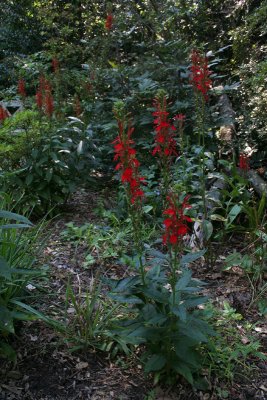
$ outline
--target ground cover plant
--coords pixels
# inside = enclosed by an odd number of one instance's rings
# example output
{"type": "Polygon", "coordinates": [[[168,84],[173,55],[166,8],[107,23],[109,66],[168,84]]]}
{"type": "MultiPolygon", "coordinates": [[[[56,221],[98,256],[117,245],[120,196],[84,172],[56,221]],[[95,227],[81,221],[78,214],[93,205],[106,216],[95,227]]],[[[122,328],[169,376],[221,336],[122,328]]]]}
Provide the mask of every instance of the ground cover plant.
{"type": "Polygon", "coordinates": [[[266,334],[267,294],[266,170],[264,105],[266,88],[265,1],[184,2],[179,0],[130,2],[119,0],[112,2],[93,1],[37,2],[26,0],[17,4],[7,0],[0,12],[2,17],[0,55],[0,198],[0,398],[17,399],[189,399],[265,399],[267,394],[266,334]]]}

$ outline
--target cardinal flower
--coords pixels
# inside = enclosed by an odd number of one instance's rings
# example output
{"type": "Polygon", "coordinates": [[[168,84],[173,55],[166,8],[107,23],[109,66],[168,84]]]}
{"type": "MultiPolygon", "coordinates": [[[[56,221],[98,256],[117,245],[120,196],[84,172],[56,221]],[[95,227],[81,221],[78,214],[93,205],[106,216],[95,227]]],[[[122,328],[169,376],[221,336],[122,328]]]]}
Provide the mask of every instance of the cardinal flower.
{"type": "Polygon", "coordinates": [[[25,83],[24,79],[20,79],[18,82],[18,92],[23,99],[25,99],[26,95],[27,95],[26,92],[25,83]]]}
{"type": "Polygon", "coordinates": [[[42,110],[43,102],[43,95],[41,90],[39,89],[38,89],[35,96],[36,103],[39,110],[42,110]]]}
{"type": "Polygon", "coordinates": [[[4,121],[7,117],[8,119],[8,114],[6,110],[1,106],[0,107],[0,121],[4,121]]]}
{"type": "Polygon", "coordinates": [[[52,117],[54,109],[54,102],[52,93],[52,89],[50,83],[47,81],[45,81],[44,88],[44,98],[45,114],[50,118],[52,117]]]}
{"type": "Polygon", "coordinates": [[[179,207],[179,202],[177,196],[172,193],[167,196],[167,201],[168,207],[163,213],[166,217],[163,222],[165,229],[163,236],[163,243],[171,246],[175,248],[178,245],[181,238],[187,234],[189,230],[187,222],[192,222],[192,219],[184,214],[185,210],[192,208],[188,202],[189,196],[185,197],[181,205],[179,207]]]}
{"type": "Polygon", "coordinates": [[[246,154],[242,153],[239,156],[239,168],[245,171],[248,171],[250,167],[249,164],[249,158],[246,154]]]}
{"type": "Polygon", "coordinates": [[[131,204],[137,204],[140,199],[144,196],[144,192],[141,188],[144,178],[140,176],[139,172],[139,168],[140,164],[136,157],[136,150],[133,148],[134,142],[131,137],[134,130],[134,128],[129,125],[127,131],[125,128],[125,124],[123,120],[117,117],[119,132],[117,137],[113,142],[115,155],[114,160],[118,162],[114,170],[121,170],[121,181],[126,187],[130,200],[131,204]]]}
{"type": "Polygon", "coordinates": [[[112,28],[113,20],[113,16],[110,12],[107,16],[105,24],[105,27],[109,32],[112,28]]]}
{"type": "Polygon", "coordinates": [[[212,85],[212,81],[209,77],[211,73],[209,70],[207,57],[202,56],[198,50],[193,50],[191,55],[191,59],[192,65],[190,69],[191,71],[190,82],[194,88],[197,93],[201,93],[205,101],[209,100],[208,99],[208,92],[212,85]]]}
{"type": "Polygon", "coordinates": [[[156,135],[155,136],[155,146],[152,152],[153,156],[154,155],[158,154],[163,164],[169,164],[171,160],[172,156],[177,156],[177,146],[176,142],[174,138],[174,132],[176,128],[170,122],[168,118],[169,113],[166,111],[167,105],[167,100],[165,95],[163,98],[157,97],[155,98],[154,103],[156,110],[152,115],[155,117],[154,122],[156,135]]]}

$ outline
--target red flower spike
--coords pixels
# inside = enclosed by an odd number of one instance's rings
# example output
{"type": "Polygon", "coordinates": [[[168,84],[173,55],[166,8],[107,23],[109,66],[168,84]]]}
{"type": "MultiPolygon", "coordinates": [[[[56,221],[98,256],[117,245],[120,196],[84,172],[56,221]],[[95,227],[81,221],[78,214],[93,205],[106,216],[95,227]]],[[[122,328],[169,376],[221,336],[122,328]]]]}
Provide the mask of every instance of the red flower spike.
{"type": "Polygon", "coordinates": [[[167,105],[166,96],[164,96],[162,104],[157,97],[154,101],[154,105],[157,110],[151,114],[155,117],[154,122],[156,135],[155,138],[155,146],[152,152],[152,156],[158,154],[162,160],[165,165],[165,163],[169,164],[172,157],[178,155],[177,151],[177,147],[173,132],[177,129],[172,125],[168,119],[169,114],[166,110],[167,105]]]}
{"type": "Polygon", "coordinates": [[[175,120],[184,122],[184,121],[186,117],[184,114],[180,113],[181,114],[177,114],[176,117],[175,115],[173,119],[175,120]]]}
{"type": "Polygon", "coordinates": [[[25,99],[26,95],[27,96],[26,92],[25,83],[24,79],[20,79],[18,82],[18,92],[23,99],[25,99]]]}
{"type": "Polygon", "coordinates": [[[193,50],[191,57],[192,65],[190,69],[191,71],[190,83],[192,84],[196,92],[198,92],[202,94],[205,101],[209,100],[208,99],[208,94],[207,94],[212,85],[212,81],[209,77],[211,73],[209,70],[208,65],[208,61],[206,57],[201,56],[198,50],[193,50]]]}
{"type": "Polygon", "coordinates": [[[144,195],[141,185],[144,179],[144,178],[139,175],[138,167],[139,169],[140,164],[136,157],[136,150],[131,147],[134,143],[131,137],[134,128],[130,127],[128,128],[127,132],[125,132],[123,120],[117,119],[118,121],[119,133],[117,137],[113,142],[115,155],[114,158],[115,161],[120,161],[116,164],[115,170],[122,170],[121,179],[122,183],[126,185],[129,190],[130,201],[132,205],[138,204],[138,200],[142,199],[144,195]]]}
{"type": "Polygon", "coordinates": [[[178,206],[178,199],[174,194],[170,194],[172,195],[167,196],[167,200],[169,207],[162,214],[169,216],[163,222],[165,229],[162,239],[163,239],[163,243],[171,246],[175,246],[179,243],[180,239],[188,233],[188,229],[187,222],[192,222],[191,218],[183,214],[186,209],[192,208],[188,202],[189,196],[186,196],[181,206],[178,206]]]}
{"type": "Polygon", "coordinates": [[[37,106],[40,111],[42,110],[43,102],[43,95],[41,90],[39,89],[36,93],[35,97],[37,106]]]}
{"type": "Polygon", "coordinates": [[[248,171],[250,168],[249,162],[249,158],[246,154],[242,153],[239,156],[239,168],[245,171],[248,171]]]}
{"type": "Polygon", "coordinates": [[[105,23],[105,27],[109,32],[112,28],[113,22],[113,17],[111,13],[110,12],[107,16],[105,23]]]}
{"type": "Polygon", "coordinates": [[[0,107],[0,121],[4,121],[7,117],[8,119],[8,114],[6,110],[1,106],[0,107]]]}

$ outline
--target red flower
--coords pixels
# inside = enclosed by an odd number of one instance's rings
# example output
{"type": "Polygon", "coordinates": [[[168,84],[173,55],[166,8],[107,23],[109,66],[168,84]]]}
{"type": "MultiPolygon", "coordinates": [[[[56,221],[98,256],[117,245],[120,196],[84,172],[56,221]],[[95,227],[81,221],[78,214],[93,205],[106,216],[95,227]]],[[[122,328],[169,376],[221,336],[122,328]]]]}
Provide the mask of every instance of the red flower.
{"type": "Polygon", "coordinates": [[[111,30],[113,22],[113,17],[111,13],[110,12],[107,16],[105,24],[105,28],[109,31],[111,30]]]}
{"type": "Polygon", "coordinates": [[[8,119],[8,114],[6,110],[1,106],[0,107],[0,121],[4,121],[7,117],[8,119]]]}
{"type": "Polygon", "coordinates": [[[245,171],[248,171],[250,167],[249,162],[249,158],[246,154],[242,153],[239,156],[239,168],[245,171]]]}
{"type": "Polygon", "coordinates": [[[52,62],[52,68],[54,73],[56,73],[58,71],[59,67],[59,63],[58,59],[54,58],[53,57],[51,64],[52,62]]]}
{"type": "Polygon", "coordinates": [[[125,169],[124,170],[121,177],[122,182],[127,182],[131,183],[133,178],[133,169],[130,167],[129,167],[125,169]]]}
{"type": "Polygon", "coordinates": [[[192,208],[188,202],[189,196],[186,196],[181,206],[178,206],[178,199],[174,194],[170,194],[167,198],[167,200],[169,207],[162,213],[168,217],[163,221],[165,228],[165,232],[163,236],[163,243],[165,244],[174,245],[178,244],[179,240],[188,233],[188,227],[187,222],[192,222],[191,218],[183,214],[186,209],[192,208]]]}
{"type": "Polygon", "coordinates": [[[180,113],[181,114],[177,114],[176,117],[175,115],[173,119],[176,120],[180,121],[184,121],[186,117],[184,114],[180,113]]]}
{"type": "Polygon", "coordinates": [[[122,170],[121,181],[126,184],[129,191],[130,200],[132,204],[136,204],[137,200],[142,198],[144,194],[143,190],[141,189],[141,185],[144,179],[139,174],[138,168],[140,164],[136,157],[136,150],[131,147],[135,143],[131,138],[134,128],[129,127],[126,133],[125,130],[123,121],[117,118],[118,121],[119,133],[116,139],[113,141],[115,154],[114,159],[115,161],[119,161],[116,166],[114,170],[122,170]]]}
{"type": "Polygon", "coordinates": [[[38,89],[35,96],[37,106],[39,109],[40,110],[42,109],[43,103],[43,95],[41,90],[39,89],[38,89]]]}
{"type": "Polygon", "coordinates": [[[154,105],[157,110],[151,114],[155,117],[154,121],[156,134],[155,139],[155,146],[152,152],[152,155],[156,155],[158,153],[162,160],[164,164],[169,163],[172,156],[177,156],[178,154],[176,149],[177,145],[174,136],[173,131],[175,131],[175,127],[171,124],[168,118],[169,113],[166,110],[167,105],[166,102],[166,96],[164,96],[162,103],[157,97],[154,101],[154,105]]]}
{"type": "Polygon", "coordinates": [[[209,77],[211,73],[209,70],[208,65],[208,61],[206,57],[201,56],[198,50],[193,50],[191,57],[192,65],[190,69],[191,71],[190,83],[192,84],[196,92],[200,92],[203,96],[206,102],[208,99],[208,91],[211,87],[212,86],[212,82],[210,78],[209,77]]]}
{"type": "Polygon", "coordinates": [[[26,95],[25,83],[24,79],[20,79],[18,82],[18,92],[24,100],[24,98],[25,98],[27,94],[26,95]]]}

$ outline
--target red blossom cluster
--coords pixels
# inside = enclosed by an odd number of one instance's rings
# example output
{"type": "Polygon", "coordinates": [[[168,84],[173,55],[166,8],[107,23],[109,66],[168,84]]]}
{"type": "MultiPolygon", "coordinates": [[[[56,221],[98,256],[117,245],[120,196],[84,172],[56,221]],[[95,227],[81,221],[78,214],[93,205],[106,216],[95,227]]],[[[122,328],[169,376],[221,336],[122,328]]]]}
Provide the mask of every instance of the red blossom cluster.
{"type": "Polygon", "coordinates": [[[167,103],[166,96],[164,96],[161,102],[157,97],[154,101],[154,105],[157,110],[151,114],[155,117],[154,121],[156,134],[155,139],[156,145],[151,153],[156,156],[157,152],[161,158],[168,159],[173,156],[178,154],[176,149],[177,145],[174,136],[173,132],[176,128],[170,122],[168,118],[169,113],[166,111],[167,103]]]}
{"type": "Polygon", "coordinates": [[[35,97],[37,106],[41,112],[44,105],[45,114],[51,118],[54,110],[54,104],[51,85],[49,81],[43,76],[40,76],[39,81],[39,86],[37,90],[36,95],[35,97]]]}
{"type": "Polygon", "coordinates": [[[181,114],[177,114],[173,119],[173,120],[178,122],[179,133],[182,134],[183,129],[186,117],[184,114],[180,113],[181,114]]]}
{"type": "Polygon", "coordinates": [[[168,217],[163,221],[165,228],[165,232],[163,236],[163,243],[168,244],[174,246],[178,244],[180,238],[181,238],[187,234],[189,229],[187,223],[188,222],[192,222],[192,219],[184,214],[185,209],[192,208],[188,202],[189,196],[185,197],[180,207],[179,206],[177,197],[173,193],[167,196],[167,200],[169,207],[162,213],[168,217]]]}
{"type": "Polygon", "coordinates": [[[52,65],[52,69],[55,74],[59,69],[59,62],[57,58],[53,58],[51,63],[52,65]]]}
{"type": "Polygon", "coordinates": [[[105,24],[105,28],[109,31],[112,29],[113,19],[113,15],[110,13],[109,13],[106,18],[105,24]]]}
{"type": "Polygon", "coordinates": [[[144,195],[141,185],[144,180],[144,178],[139,175],[138,167],[139,169],[140,164],[136,157],[136,150],[133,148],[134,142],[131,138],[134,128],[129,126],[127,132],[125,130],[123,121],[118,120],[119,133],[117,137],[113,142],[115,155],[114,160],[119,162],[118,163],[115,168],[115,170],[122,170],[121,180],[124,184],[128,184],[130,199],[131,203],[135,204],[139,198],[140,200],[144,195]]]}
{"type": "Polygon", "coordinates": [[[8,114],[6,110],[1,106],[0,107],[0,121],[4,121],[7,117],[8,119],[8,114]]]}
{"type": "Polygon", "coordinates": [[[179,122],[185,123],[184,122],[186,117],[184,114],[180,113],[181,114],[177,114],[176,117],[175,115],[173,119],[179,122]]]}
{"type": "Polygon", "coordinates": [[[245,171],[248,171],[250,167],[249,164],[249,158],[246,154],[242,153],[239,156],[239,168],[245,171]]]}
{"type": "Polygon", "coordinates": [[[24,79],[19,79],[18,84],[18,92],[23,99],[25,98],[27,94],[26,93],[25,83],[24,79]]]}
{"type": "Polygon", "coordinates": [[[190,69],[191,71],[190,83],[191,83],[196,91],[202,93],[203,96],[206,102],[208,99],[208,94],[207,94],[212,85],[212,80],[208,77],[211,75],[211,71],[209,71],[207,57],[201,55],[199,51],[197,50],[193,50],[191,56],[192,65],[190,69]]]}

